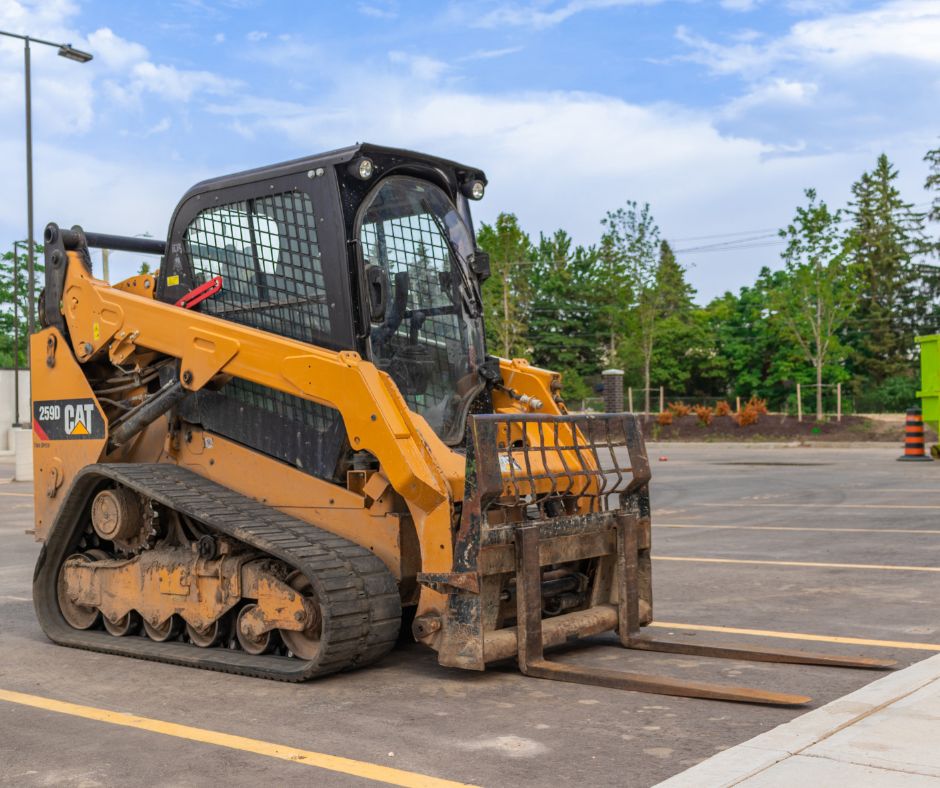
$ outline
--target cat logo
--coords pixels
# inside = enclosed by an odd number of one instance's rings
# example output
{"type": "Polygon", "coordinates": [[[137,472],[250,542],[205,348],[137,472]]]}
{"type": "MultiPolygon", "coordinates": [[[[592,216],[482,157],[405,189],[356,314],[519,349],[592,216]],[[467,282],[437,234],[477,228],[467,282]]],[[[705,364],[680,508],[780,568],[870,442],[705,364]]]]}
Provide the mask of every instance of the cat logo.
{"type": "Polygon", "coordinates": [[[64,426],[66,434],[70,436],[86,436],[90,434],[89,427],[85,425],[91,425],[93,416],[94,407],[91,403],[74,405],[70,404],[65,405],[64,410],[64,426]]]}
{"type": "Polygon", "coordinates": [[[82,399],[42,401],[34,403],[34,414],[33,425],[36,436],[43,441],[77,439],[102,439],[105,435],[104,420],[93,399],[86,398],[82,399]]]}

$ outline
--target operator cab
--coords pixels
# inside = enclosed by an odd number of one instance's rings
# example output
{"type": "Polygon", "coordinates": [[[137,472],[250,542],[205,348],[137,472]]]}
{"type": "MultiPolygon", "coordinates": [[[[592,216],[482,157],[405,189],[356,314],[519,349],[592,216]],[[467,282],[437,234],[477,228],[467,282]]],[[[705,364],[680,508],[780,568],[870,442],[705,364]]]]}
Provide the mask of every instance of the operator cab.
{"type": "MultiPolygon", "coordinates": [[[[391,376],[411,409],[424,417],[443,441],[454,446],[463,442],[467,412],[485,389],[486,358],[480,285],[489,273],[488,257],[477,249],[468,200],[482,198],[487,178],[481,171],[446,160],[407,151],[362,144],[337,151],[205,181],[193,187],[180,202],[171,221],[166,254],[157,285],[157,298],[172,303],[215,277],[222,277],[222,290],[195,307],[205,313],[329,349],[357,351],[391,376]]],[[[185,406],[182,417],[324,478],[336,477],[348,448],[338,411],[236,378],[217,391],[201,391],[185,406]]]]}

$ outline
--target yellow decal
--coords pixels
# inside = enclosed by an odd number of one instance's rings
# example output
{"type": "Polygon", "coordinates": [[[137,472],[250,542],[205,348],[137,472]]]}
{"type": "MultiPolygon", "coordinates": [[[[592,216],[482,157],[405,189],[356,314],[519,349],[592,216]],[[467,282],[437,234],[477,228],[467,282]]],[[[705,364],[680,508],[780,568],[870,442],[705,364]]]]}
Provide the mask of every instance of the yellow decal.
{"type": "Polygon", "coordinates": [[[72,435],[88,435],[89,433],[86,427],[81,421],[77,421],[75,425],[69,434],[72,435]]]}
{"type": "Polygon", "coordinates": [[[179,284],[179,275],[172,275],[167,277],[167,286],[174,286],[179,284]]]}
{"type": "Polygon", "coordinates": [[[97,322],[93,322],[93,337],[95,341],[100,340],[100,324],[97,322]]]}

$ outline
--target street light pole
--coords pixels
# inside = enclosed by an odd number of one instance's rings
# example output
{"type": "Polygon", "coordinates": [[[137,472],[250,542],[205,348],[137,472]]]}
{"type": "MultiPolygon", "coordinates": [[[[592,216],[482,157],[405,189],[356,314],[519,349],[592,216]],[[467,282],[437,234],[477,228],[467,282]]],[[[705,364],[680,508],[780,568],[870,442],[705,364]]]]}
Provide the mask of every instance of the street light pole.
{"type": "Polygon", "coordinates": [[[27,231],[27,272],[28,304],[27,327],[28,336],[32,336],[34,329],[34,315],[35,311],[34,298],[35,283],[34,278],[34,228],[32,166],[31,94],[31,78],[29,38],[25,38],[24,44],[25,88],[26,136],[27,203],[28,224],[27,231]]]}
{"type": "Polygon", "coordinates": [[[60,56],[81,63],[86,63],[93,59],[92,55],[77,49],[68,44],[58,43],[0,30],[0,36],[15,38],[24,41],[25,95],[26,129],[27,208],[28,222],[27,258],[28,272],[28,309],[27,324],[29,336],[33,334],[35,327],[35,292],[33,204],[32,151],[30,42],[56,47],[60,56]]]}

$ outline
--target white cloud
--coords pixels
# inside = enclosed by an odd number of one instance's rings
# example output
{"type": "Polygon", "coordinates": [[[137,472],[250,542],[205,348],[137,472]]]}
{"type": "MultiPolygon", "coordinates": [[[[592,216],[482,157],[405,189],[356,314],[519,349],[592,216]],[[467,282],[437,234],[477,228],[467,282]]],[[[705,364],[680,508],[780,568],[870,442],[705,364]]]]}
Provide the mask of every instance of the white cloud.
{"type": "Polygon", "coordinates": [[[738,40],[728,45],[720,44],[695,34],[685,27],[678,27],[677,38],[692,49],[687,59],[704,64],[715,74],[740,74],[748,78],[758,78],[780,64],[812,62],[829,67],[839,68],[881,57],[917,61],[935,66],[940,64],[940,3],[930,0],[894,0],[877,8],[853,13],[843,13],[795,23],[785,36],[773,39],[738,40]]]}
{"type": "Polygon", "coordinates": [[[59,34],[64,32],[63,23],[79,11],[77,4],[71,0],[45,0],[41,2],[22,2],[18,0],[5,0],[0,5],[0,26],[4,29],[14,32],[30,30],[42,30],[47,38],[66,40],[59,34]]]}
{"type": "Polygon", "coordinates": [[[130,89],[133,96],[145,92],[149,92],[169,101],[188,102],[196,93],[223,94],[233,90],[238,83],[206,71],[179,70],[171,66],[159,65],[149,62],[142,62],[135,65],[131,71],[130,89]]]}
{"type": "MultiPolygon", "coordinates": [[[[89,153],[75,147],[39,142],[35,150],[35,209],[37,233],[51,220],[65,226],[78,224],[91,231],[134,236],[147,231],[157,238],[165,237],[172,210],[188,186],[209,175],[202,167],[166,161],[153,162],[138,158],[129,159],[89,153]],[[62,188],[62,183],[81,184],[80,190],[62,188]]],[[[0,175],[5,182],[26,183],[22,168],[22,140],[0,139],[0,175]]],[[[22,237],[25,224],[25,200],[19,199],[0,210],[0,232],[5,238],[22,237]]],[[[114,255],[112,259],[112,279],[116,281],[136,271],[141,259],[135,255],[114,255]]]]}
{"type": "Polygon", "coordinates": [[[940,3],[930,0],[897,0],[879,8],[864,12],[831,16],[823,19],[801,22],[793,27],[790,34],[791,46],[800,52],[815,53],[843,64],[880,56],[914,59],[940,65],[940,3]]]}
{"type": "Polygon", "coordinates": [[[389,4],[383,5],[364,3],[359,3],[356,8],[360,13],[366,16],[378,19],[392,19],[398,16],[397,4],[389,4]]]}
{"type": "Polygon", "coordinates": [[[504,3],[479,16],[475,15],[469,19],[472,26],[484,28],[498,28],[506,26],[517,26],[538,29],[552,27],[579,13],[587,11],[634,5],[650,5],[657,4],[663,0],[569,0],[553,7],[551,2],[517,3],[504,3]]]}
{"type": "Polygon", "coordinates": [[[172,126],[172,122],[170,118],[165,116],[146,131],[145,136],[150,136],[163,133],[169,130],[172,126]]]}
{"type": "Polygon", "coordinates": [[[788,11],[797,14],[816,14],[831,13],[844,10],[850,6],[852,0],[786,0],[785,6],[788,11]]]}
{"type": "Polygon", "coordinates": [[[754,10],[761,4],[762,0],[720,0],[721,7],[727,10],[738,12],[749,12],[754,10]]]}
{"type": "Polygon", "coordinates": [[[109,28],[102,28],[88,35],[88,43],[89,49],[94,55],[95,61],[114,71],[123,71],[134,64],[147,59],[149,53],[145,47],[137,43],[129,41],[117,35],[109,28]]]}
{"type": "Polygon", "coordinates": [[[729,118],[735,118],[754,109],[772,106],[805,106],[811,103],[813,98],[818,92],[818,87],[815,83],[790,80],[783,78],[774,78],[756,86],[744,95],[733,100],[724,108],[724,117],[729,118]]]}
{"type": "Polygon", "coordinates": [[[518,46],[510,47],[497,49],[477,50],[467,55],[458,58],[458,62],[493,59],[504,57],[522,51],[523,47],[518,46]]]}
{"type": "Polygon", "coordinates": [[[224,32],[220,32],[213,35],[213,41],[217,44],[225,43],[226,37],[224,32]]]}
{"type": "Polygon", "coordinates": [[[252,42],[256,42],[261,41],[269,37],[269,33],[265,31],[250,31],[245,36],[248,41],[252,42]]]}
{"type": "Polygon", "coordinates": [[[388,53],[389,61],[396,64],[402,64],[407,66],[412,76],[419,80],[426,81],[434,81],[450,69],[448,64],[440,60],[424,55],[415,55],[396,50],[388,53]]]}
{"type": "MultiPolygon", "coordinates": [[[[245,53],[246,57],[252,60],[285,70],[299,70],[308,74],[314,61],[320,58],[321,54],[319,48],[306,42],[299,37],[288,34],[279,34],[276,40],[272,39],[263,43],[258,42],[245,53]]],[[[322,64],[325,69],[335,67],[335,61],[322,64]]]]}

